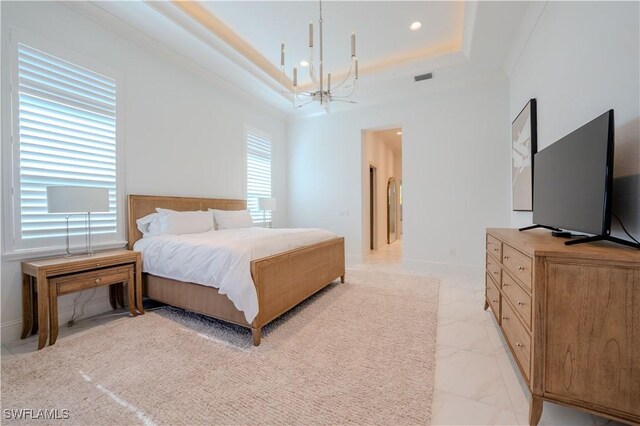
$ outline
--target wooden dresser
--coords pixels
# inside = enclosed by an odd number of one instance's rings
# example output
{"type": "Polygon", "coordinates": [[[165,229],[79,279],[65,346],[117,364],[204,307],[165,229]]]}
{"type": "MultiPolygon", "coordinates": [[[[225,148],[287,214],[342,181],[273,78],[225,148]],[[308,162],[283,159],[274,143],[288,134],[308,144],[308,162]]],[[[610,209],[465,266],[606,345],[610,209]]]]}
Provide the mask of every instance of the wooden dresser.
{"type": "Polygon", "coordinates": [[[565,246],[564,239],[552,237],[549,231],[533,230],[520,232],[515,229],[486,229],[486,294],[485,309],[491,308],[531,393],[529,420],[535,426],[541,418],[543,400],[570,406],[631,424],[640,423],[640,250],[604,243],[593,243],[565,246]]]}

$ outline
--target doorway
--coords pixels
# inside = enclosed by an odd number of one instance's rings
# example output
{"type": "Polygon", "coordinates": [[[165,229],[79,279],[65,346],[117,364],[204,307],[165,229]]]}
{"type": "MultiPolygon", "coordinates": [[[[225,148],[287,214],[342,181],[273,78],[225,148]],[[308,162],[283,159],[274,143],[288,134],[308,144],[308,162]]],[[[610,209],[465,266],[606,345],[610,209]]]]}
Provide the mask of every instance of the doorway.
{"type": "Polygon", "coordinates": [[[362,247],[365,257],[391,245],[400,246],[402,237],[402,186],[402,129],[398,127],[362,131],[362,202],[362,247]]]}
{"type": "Polygon", "coordinates": [[[398,205],[398,200],[396,194],[396,182],[394,177],[390,177],[388,181],[387,188],[387,243],[390,244],[395,241],[398,237],[398,219],[397,215],[398,205]]]}
{"type": "Polygon", "coordinates": [[[376,199],[376,168],[370,165],[369,168],[369,187],[370,191],[369,196],[370,203],[369,204],[370,223],[369,236],[369,243],[370,250],[374,250],[375,246],[375,237],[376,223],[375,219],[376,217],[375,213],[376,199]]]}

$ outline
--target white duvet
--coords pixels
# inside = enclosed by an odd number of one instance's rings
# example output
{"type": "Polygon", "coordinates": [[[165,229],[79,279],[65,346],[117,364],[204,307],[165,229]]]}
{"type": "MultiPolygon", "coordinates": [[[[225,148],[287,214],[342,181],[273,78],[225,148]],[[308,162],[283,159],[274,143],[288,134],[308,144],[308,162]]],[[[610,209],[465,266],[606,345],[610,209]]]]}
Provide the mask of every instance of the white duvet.
{"type": "Polygon", "coordinates": [[[255,228],[215,230],[194,234],[156,236],[140,239],[134,245],[134,250],[142,252],[143,271],[161,277],[219,288],[220,294],[225,294],[243,314],[249,325],[258,314],[258,302],[256,290],[250,273],[250,261],[338,237],[327,230],[299,228],[291,229],[255,228]]]}

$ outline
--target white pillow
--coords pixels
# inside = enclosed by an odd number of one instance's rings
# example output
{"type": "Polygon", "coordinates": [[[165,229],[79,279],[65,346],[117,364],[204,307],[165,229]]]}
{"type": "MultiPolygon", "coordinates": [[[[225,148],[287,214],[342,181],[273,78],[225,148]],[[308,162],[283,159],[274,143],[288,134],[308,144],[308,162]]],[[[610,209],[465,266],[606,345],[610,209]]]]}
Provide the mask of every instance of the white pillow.
{"type": "Polygon", "coordinates": [[[137,229],[142,233],[143,237],[150,237],[154,236],[161,235],[159,213],[153,213],[141,218],[136,220],[137,229]]]}
{"type": "Polygon", "coordinates": [[[161,208],[157,208],[159,215],[160,228],[161,234],[174,234],[174,235],[204,232],[214,228],[213,216],[211,212],[205,211],[175,211],[161,208]]]}
{"type": "Polygon", "coordinates": [[[254,225],[252,218],[248,210],[229,211],[223,210],[210,209],[213,213],[215,220],[218,229],[232,229],[253,227],[254,225]]]}

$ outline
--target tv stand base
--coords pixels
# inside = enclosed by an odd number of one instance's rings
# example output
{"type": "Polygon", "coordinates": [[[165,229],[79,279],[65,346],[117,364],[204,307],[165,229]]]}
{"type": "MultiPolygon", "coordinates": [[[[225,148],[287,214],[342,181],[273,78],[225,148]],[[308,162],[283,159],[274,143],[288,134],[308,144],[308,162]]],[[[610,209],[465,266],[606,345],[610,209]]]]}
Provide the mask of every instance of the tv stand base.
{"type": "Polygon", "coordinates": [[[640,244],[629,241],[615,237],[607,235],[597,236],[585,237],[574,240],[568,241],[565,242],[565,245],[572,245],[590,242],[601,241],[608,241],[619,244],[628,246],[633,248],[640,249],[640,244]]]}
{"type": "Polygon", "coordinates": [[[563,230],[562,229],[555,227],[543,225],[531,225],[533,226],[524,227],[519,229],[519,231],[523,231],[539,228],[549,229],[548,230],[561,232],[563,230]]]}

